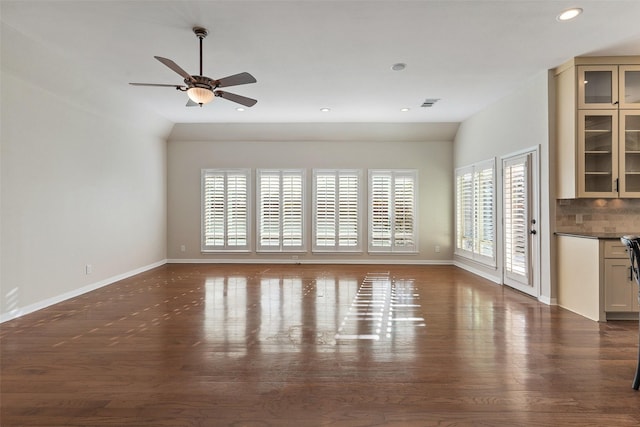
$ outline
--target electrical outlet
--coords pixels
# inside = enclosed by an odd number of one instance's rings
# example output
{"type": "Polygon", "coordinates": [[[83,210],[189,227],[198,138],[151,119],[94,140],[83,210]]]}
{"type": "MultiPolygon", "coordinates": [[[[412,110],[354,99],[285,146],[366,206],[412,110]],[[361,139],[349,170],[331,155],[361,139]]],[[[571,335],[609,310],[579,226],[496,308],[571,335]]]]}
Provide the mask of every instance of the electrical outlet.
{"type": "Polygon", "coordinates": [[[576,224],[582,224],[583,222],[583,214],[576,214],[576,224]]]}
{"type": "Polygon", "coordinates": [[[440,246],[438,245],[435,246],[435,251],[436,253],[440,253],[440,246]]]}
{"type": "Polygon", "coordinates": [[[185,246],[184,244],[180,246],[180,250],[181,252],[185,252],[186,250],[186,244],[185,246]]]}
{"type": "Polygon", "coordinates": [[[85,274],[88,275],[92,273],[92,265],[90,264],[86,264],[85,267],[85,274]]]}

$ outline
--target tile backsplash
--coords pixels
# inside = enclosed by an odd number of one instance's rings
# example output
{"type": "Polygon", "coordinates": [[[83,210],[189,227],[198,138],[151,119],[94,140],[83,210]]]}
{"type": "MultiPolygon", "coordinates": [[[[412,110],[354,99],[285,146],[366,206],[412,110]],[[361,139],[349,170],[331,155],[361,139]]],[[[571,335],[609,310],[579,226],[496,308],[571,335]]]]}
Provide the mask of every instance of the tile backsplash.
{"type": "Polygon", "coordinates": [[[631,232],[640,234],[640,199],[564,199],[556,201],[556,232],[591,232],[614,233],[619,232],[626,233],[631,232]]]}

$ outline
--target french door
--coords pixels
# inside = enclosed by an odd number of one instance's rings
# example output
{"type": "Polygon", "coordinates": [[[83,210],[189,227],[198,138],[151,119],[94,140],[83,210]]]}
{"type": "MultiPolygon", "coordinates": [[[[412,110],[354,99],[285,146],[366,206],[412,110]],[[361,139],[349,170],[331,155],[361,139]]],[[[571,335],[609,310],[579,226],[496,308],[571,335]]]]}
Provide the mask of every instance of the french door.
{"type": "Polygon", "coordinates": [[[537,298],[539,294],[539,252],[537,214],[537,207],[539,198],[537,180],[537,152],[534,150],[503,159],[503,199],[504,273],[503,282],[507,285],[537,298]]]}

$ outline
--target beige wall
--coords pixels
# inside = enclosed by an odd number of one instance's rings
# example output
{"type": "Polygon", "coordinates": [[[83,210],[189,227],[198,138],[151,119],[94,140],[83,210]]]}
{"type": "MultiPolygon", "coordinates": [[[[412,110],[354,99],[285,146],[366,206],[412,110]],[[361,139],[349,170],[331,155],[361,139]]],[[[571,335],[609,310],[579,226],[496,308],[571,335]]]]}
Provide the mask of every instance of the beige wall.
{"type": "MultiPolygon", "coordinates": [[[[366,186],[366,170],[376,168],[416,168],[419,174],[419,253],[415,255],[369,255],[365,252],[357,255],[327,254],[296,254],[300,262],[372,262],[447,263],[452,259],[452,134],[458,126],[449,126],[452,132],[445,132],[451,139],[443,141],[429,141],[429,126],[422,126],[427,133],[422,135],[423,141],[413,141],[415,134],[409,138],[406,132],[412,125],[311,124],[303,125],[282,125],[276,130],[273,125],[248,125],[239,125],[238,133],[229,130],[229,125],[197,125],[198,131],[194,133],[194,125],[176,125],[168,144],[168,259],[176,261],[271,261],[292,262],[292,254],[245,254],[241,255],[221,254],[201,254],[200,247],[201,202],[200,174],[202,168],[251,168],[255,180],[255,168],[305,168],[307,172],[307,215],[306,232],[311,236],[311,184],[313,168],[355,168],[363,170],[363,182],[366,186]],[[358,134],[374,139],[379,138],[370,133],[371,128],[385,127],[385,138],[395,134],[402,141],[356,140],[358,134]],[[232,137],[239,134],[255,140],[245,141],[222,141],[214,139],[232,137]],[[350,141],[333,140],[341,133],[350,141]],[[271,137],[274,133],[279,136],[280,142],[271,137]],[[305,136],[314,140],[295,140],[305,136]],[[435,253],[435,246],[440,246],[440,253],[435,253]],[[180,251],[182,244],[186,250],[180,251]]],[[[441,135],[434,125],[432,135],[441,135]]]]}
{"type": "Polygon", "coordinates": [[[2,117],[1,141],[0,284],[0,322],[27,313],[106,284],[116,279],[164,262],[166,255],[166,136],[170,128],[167,122],[125,105],[113,108],[119,102],[112,94],[103,94],[98,98],[90,97],[95,83],[88,81],[90,74],[68,68],[49,69],[45,64],[60,63],[60,59],[24,35],[2,25],[1,109],[2,117]],[[22,55],[36,55],[42,59],[42,69],[24,69],[22,55]],[[68,86],[52,80],[59,75],[68,86]],[[86,264],[92,265],[92,273],[86,274],[86,264]]]}
{"type": "MultiPolygon", "coordinates": [[[[501,169],[501,158],[520,151],[539,147],[540,204],[539,233],[541,248],[540,276],[541,280],[541,300],[550,303],[554,302],[555,297],[552,286],[551,245],[554,218],[551,211],[556,207],[549,202],[555,196],[550,193],[550,178],[549,95],[549,78],[547,72],[543,72],[517,90],[463,122],[455,138],[454,153],[454,167],[457,168],[494,157],[497,161],[497,169],[501,169]]],[[[496,269],[485,267],[461,257],[456,257],[457,264],[502,284],[503,253],[502,248],[502,230],[498,226],[498,265],[496,269]]],[[[500,218],[502,193],[501,189],[502,181],[498,172],[497,201],[498,224],[501,224],[500,218]]]]}

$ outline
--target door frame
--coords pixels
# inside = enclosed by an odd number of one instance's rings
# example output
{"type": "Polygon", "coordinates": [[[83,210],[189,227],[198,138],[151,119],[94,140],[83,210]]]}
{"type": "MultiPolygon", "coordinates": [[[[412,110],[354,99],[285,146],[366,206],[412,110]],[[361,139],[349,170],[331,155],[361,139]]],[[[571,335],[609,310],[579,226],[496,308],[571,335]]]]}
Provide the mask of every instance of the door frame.
{"type": "MultiPolygon", "coordinates": [[[[500,213],[502,220],[501,225],[502,237],[501,241],[502,249],[502,284],[513,288],[539,299],[541,295],[541,259],[540,224],[541,213],[540,208],[541,203],[540,196],[540,163],[539,159],[540,147],[536,146],[514,152],[501,156],[500,170],[501,182],[501,206],[500,213]],[[504,164],[506,160],[527,155],[529,159],[528,176],[529,186],[528,190],[530,194],[528,198],[530,219],[536,219],[535,229],[537,234],[527,234],[530,253],[530,264],[529,268],[530,280],[530,285],[516,286],[512,284],[507,284],[506,263],[506,246],[505,241],[506,237],[504,216],[505,202],[505,197],[504,186],[505,182],[504,171],[504,164]]],[[[530,231],[532,223],[528,225],[530,231]]]]}

